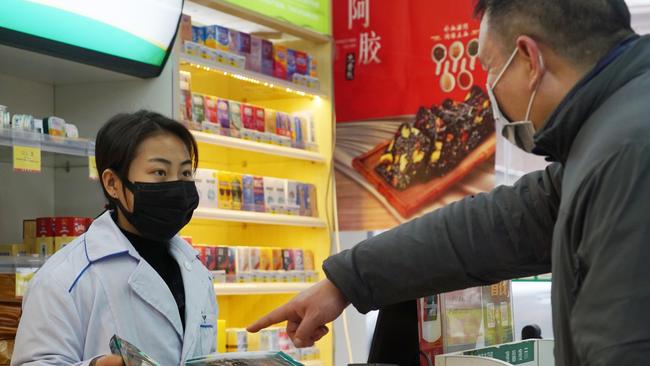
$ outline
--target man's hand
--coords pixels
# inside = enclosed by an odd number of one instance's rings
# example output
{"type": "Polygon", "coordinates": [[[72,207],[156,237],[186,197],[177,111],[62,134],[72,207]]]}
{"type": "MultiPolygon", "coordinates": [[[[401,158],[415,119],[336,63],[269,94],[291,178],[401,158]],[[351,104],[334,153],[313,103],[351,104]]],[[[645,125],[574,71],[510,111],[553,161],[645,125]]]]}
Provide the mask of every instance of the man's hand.
{"type": "Polygon", "coordinates": [[[108,355],[102,357],[95,360],[91,365],[98,366],[124,366],[123,360],[121,356],[112,355],[108,355]]]}
{"type": "Polygon", "coordinates": [[[296,347],[310,347],[330,331],[325,325],[336,319],[350,303],[332,282],[326,279],[316,284],[295,297],[291,301],[268,314],[246,329],[250,332],[255,333],[267,327],[284,321],[288,321],[286,330],[296,347]]]}

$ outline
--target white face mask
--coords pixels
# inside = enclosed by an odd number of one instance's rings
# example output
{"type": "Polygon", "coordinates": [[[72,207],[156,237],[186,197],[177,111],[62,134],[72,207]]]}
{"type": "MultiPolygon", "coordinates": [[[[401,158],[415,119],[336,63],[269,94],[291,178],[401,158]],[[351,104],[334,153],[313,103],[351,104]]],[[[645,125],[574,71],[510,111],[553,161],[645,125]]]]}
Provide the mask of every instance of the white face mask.
{"type": "Polygon", "coordinates": [[[534,145],[534,141],[535,129],[530,117],[533,103],[537,92],[537,87],[533,92],[530,99],[525,118],[523,121],[510,121],[504,116],[500,109],[493,90],[504,74],[514,59],[518,51],[517,47],[510,57],[500,73],[497,77],[493,85],[485,85],[490,99],[494,117],[497,126],[502,126],[502,135],[510,142],[521,149],[527,152],[532,152],[534,145]]]}

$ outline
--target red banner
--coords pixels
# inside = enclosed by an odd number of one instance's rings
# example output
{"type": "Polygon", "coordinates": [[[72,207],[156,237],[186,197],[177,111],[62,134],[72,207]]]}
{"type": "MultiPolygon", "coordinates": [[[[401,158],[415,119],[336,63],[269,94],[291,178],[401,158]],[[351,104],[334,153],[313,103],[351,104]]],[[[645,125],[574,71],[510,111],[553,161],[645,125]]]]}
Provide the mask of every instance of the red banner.
{"type": "Polygon", "coordinates": [[[337,122],[344,122],[412,115],[423,105],[429,106],[440,103],[449,98],[462,101],[474,84],[484,89],[485,77],[477,57],[479,21],[473,17],[473,0],[447,1],[433,0],[384,1],[370,0],[333,0],[334,34],[336,46],[334,69],[337,122]]]}

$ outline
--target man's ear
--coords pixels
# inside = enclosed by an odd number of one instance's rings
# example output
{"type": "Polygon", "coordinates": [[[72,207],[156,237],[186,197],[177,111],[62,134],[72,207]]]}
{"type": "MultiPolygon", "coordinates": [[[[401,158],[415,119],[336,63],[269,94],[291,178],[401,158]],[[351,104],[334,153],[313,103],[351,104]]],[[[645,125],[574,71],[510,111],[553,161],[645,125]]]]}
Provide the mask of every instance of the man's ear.
{"type": "Polygon", "coordinates": [[[546,71],[542,53],[537,41],[528,36],[519,36],[516,41],[516,44],[519,50],[520,55],[527,66],[528,70],[529,88],[532,92],[537,88],[543,76],[546,71]]]}

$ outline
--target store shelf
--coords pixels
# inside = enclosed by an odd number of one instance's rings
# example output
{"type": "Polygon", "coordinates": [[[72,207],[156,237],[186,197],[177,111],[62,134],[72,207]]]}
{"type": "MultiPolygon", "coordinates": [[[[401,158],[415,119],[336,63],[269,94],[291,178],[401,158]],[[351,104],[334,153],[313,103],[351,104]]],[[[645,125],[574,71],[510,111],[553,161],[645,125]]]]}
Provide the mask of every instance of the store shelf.
{"type": "Polygon", "coordinates": [[[217,296],[240,295],[258,295],[281,294],[287,294],[298,293],[307,289],[313,285],[313,283],[218,283],[214,285],[215,292],[217,296]]]}
{"type": "Polygon", "coordinates": [[[193,131],[192,133],[197,141],[219,146],[255,152],[301,160],[304,160],[319,163],[325,163],[326,159],[320,154],[315,152],[299,149],[262,143],[236,138],[209,133],[193,131]]]}
{"type": "Polygon", "coordinates": [[[0,145],[10,147],[16,145],[32,146],[36,145],[40,146],[41,150],[45,152],[77,156],[87,156],[94,153],[94,144],[92,141],[83,139],[75,139],[51,136],[33,132],[0,128],[0,145]]]}
{"type": "Polygon", "coordinates": [[[273,89],[280,90],[290,94],[302,96],[321,97],[327,97],[327,95],[320,90],[299,85],[293,83],[260,73],[233,67],[215,62],[209,61],[196,56],[192,56],[182,53],[179,57],[180,63],[192,66],[201,69],[220,73],[226,76],[256,84],[273,89]]]}
{"type": "Polygon", "coordinates": [[[262,213],[256,212],[200,208],[194,211],[193,219],[203,219],[223,221],[259,224],[288,226],[322,228],[327,228],[326,222],[318,218],[312,217],[295,216],[279,214],[262,213]]]}

